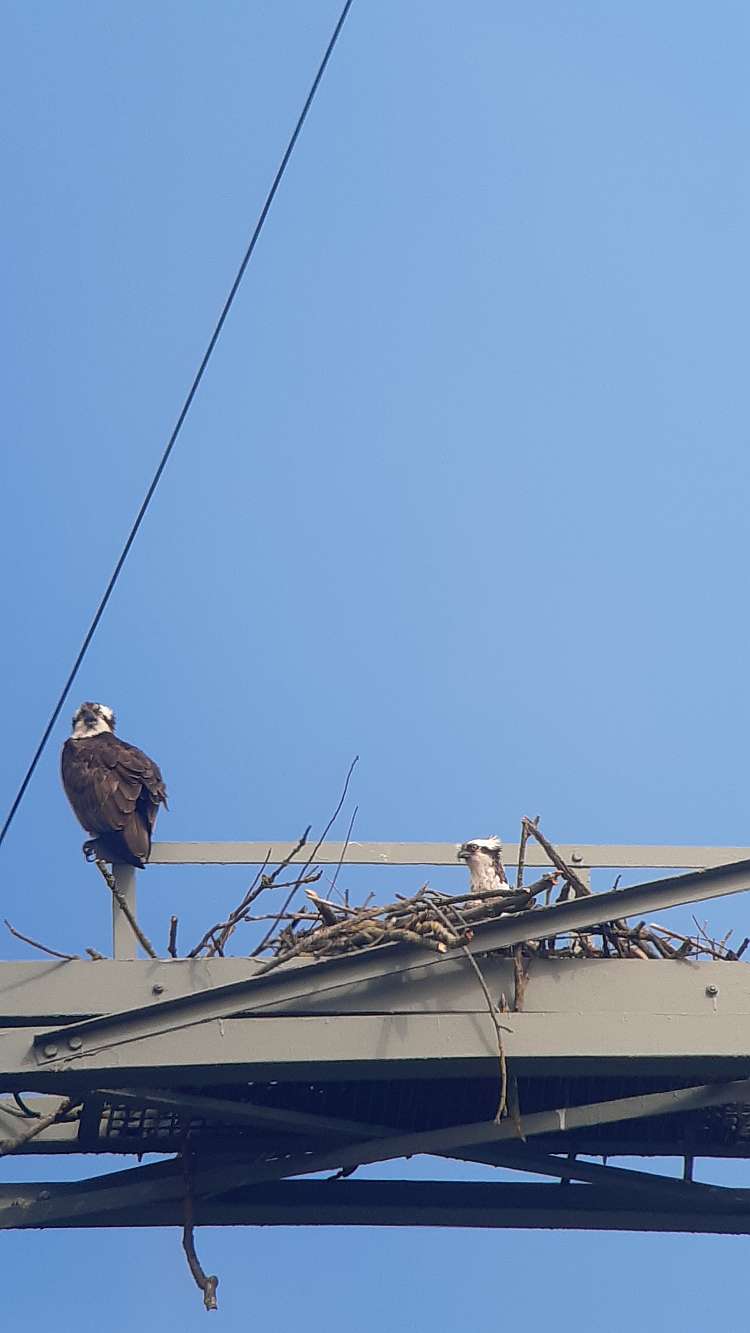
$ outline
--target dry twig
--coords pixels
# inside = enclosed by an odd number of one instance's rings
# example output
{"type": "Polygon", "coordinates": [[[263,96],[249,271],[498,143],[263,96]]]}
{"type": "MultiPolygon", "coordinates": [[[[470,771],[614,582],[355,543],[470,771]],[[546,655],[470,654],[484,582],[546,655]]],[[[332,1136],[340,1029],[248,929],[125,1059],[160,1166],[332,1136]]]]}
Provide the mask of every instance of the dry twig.
{"type": "MultiPolygon", "coordinates": [[[[257,874],[238,905],[230,913],[226,920],[218,922],[206,931],[199,943],[187,955],[189,959],[198,956],[205,947],[209,958],[217,953],[223,956],[224,949],[232,933],[241,922],[247,920],[247,911],[254,901],[267,889],[273,887],[287,887],[276,883],[278,876],[287,868],[299,851],[306,845],[310,830],[308,826],[287,857],[282,860],[269,876],[265,873],[271,854],[270,848],[257,874]]],[[[277,922],[283,917],[283,908],[281,913],[271,918],[277,922]]],[[[318,873],[307,878],[307,883],[319,878],[318,873]]],[[[293,881],[293,890],[299,885],[301,876],[293,881]]]]}
{"type": "Polygon", "coordinates": [[[11,935],[48,955],[62,960],[71,961],[80,958],[80,955],[73,955],[55,950],[27,936],[16,929],[12,925],[7,918],[3,921],[11,935]]]}
{"type": "Polygon", "coordinates": [[[105,862],[96,859],[95,863],[111,891],[114,898],[141,946],[149,957],[156,960],[159,956],[139,926],[124,897],[119,891],[113,874],[108,868],[105,862]]]}
{"type": "MultiPolygon", "coordinates": [[[[507,1067],[502,1034],[503,1030],[512,1031],[500,1023],[498,1011],[490,992],[483,974],[472,952],[466,944],[462,943],[461,948],[474,971],[485,998],[496,1033],[500,1071],[500,1087],[498,1103],[494,1119],[497,1124],[503,1117],[507,1108],[507,1092],[508,1082],[507,1067]]],[[[442,919],[446,927],[450,928],[450,921],[437,905],[432,905],[442,919]]]]}
{"type": "MultiPolygon", "coordinates": [[[[226,920],[218,922],[207,930],[199,942],[187,955],[189,959],[197,957],[203,949],[212,946],[216,952],[216,943],[222,932],[242,919],[245,910],[252,902],[265,885],[263,882],[264,874],[270,855],[270,848],[261,866],[250,886],[246,891],[238,907],[232,910],[226,920]]],[[[306,832],[300,841],[303,845],[306,836],[306,832]]]]}
{"type": "MultiPolygon", "coordinates": [[[[325,827],[302,871],[302,878],[306,875],[313,863],[319,849],[338,816],[345,801],[353,771],[360,757],[356,754],[350,765],[339,801],[333,813],[325,827]]],[[[251,956],[256,956],[266,948],[273,934],[273,927],[271,927],[251,956]]],[[[281,913],[287,912],[297,889],[297,884],[291,890],[281,909],[281,913]]]]}
{"type": "Polygon", "coordinates": [[[524,958],[522,945],[514,945],[513,951],[514,996],[512,1008],[515,1013],[523,1010],[526,986],[528,978],[524,958]]]}
{"type": "Polygon", "coordinates": [[[589,896],[591,892],[589,888],[573,869],[569,867],[553,846],[541,831],[535,822],[524,816],[523,824],[527,829],[528,836],[534,837],[540,844],[552,863],[564,876],[575,890],[576,896],[589,896]]]}
{"type": "Polygon", "coordinates": [[[526,847],[529,835],[528,822],[538,825],[540,816],[537,816],[532,822],[522,818],[521,825],[521,833],[520,837],[516,881],[516,888],[520,890],[523,886],[526,847]]]}
{"type": "Polygon", "coordinates": [[[207,1311],[218,1310],[216,1293],[219,1279],[217,1275],[206,1275],[198,1258],[194,1241],[194,1220],[191,1148],[186,1143],[182,1154],[185,1183],[184,1206],[183,1216],[184,1220],[182,1242],[191,1273],[203,1296],[204,1305],[207,1311]]]}
{"type": "Polygon", "coordinates": [[[170,926],[167,951],[173,959],[177,958],[177,939],[178,917],[173,914],[170,919],[170,926]]]}
{"type": "Polygon", "coordinates": [[[65,1117],[71,1111],[80,1104],[80,1099],[65,1098],[55,1111],[45,1116],[34,1117],[24,1130],[19,1133],[15,1138],[0,1141],[0,1156],[10,1155],[16,1152],[23,1146],[38,1135],[65,1117]]]}
{"type": "Polygon", "coordinates": [[[306,895],[316,908],[319,917],[325,925],[336,925],[341,919],[336,910],[327,900],[321,898],[312,889],[306,889],[306,895]]]}
{"type": "Polygon", "coordinates": [[[351,836],[359,807],[355,805],[349,824],[342,850],[329,890],[328,897],[331,898],[335,890],[337,881],[346,856],[347,851],[351,840],[351,836]]]}

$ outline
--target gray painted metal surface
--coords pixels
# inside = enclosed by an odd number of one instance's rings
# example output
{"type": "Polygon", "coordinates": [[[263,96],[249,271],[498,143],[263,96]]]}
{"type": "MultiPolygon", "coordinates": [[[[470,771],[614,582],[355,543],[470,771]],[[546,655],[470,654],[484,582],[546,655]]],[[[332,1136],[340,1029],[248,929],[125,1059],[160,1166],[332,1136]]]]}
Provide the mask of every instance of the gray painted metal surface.
{"type": "MultiPolygon", "coordinates": [[[[398,973],[403,975],[417,967],[439,966],[445,955],[429,954],[420,946],[386,946],[320,961],[309,967],[294,969],[281,968],[250,980],[214,987],[208,992],[164,1000],[140,1008],[89,1019],[56,1032],[45,1031],[34,1040],[34,1051],[39,1064],[64,1068],[83,1060],[90,1051],[151,1037],[212,1020],[223,1020],[242,1012],[267,1009],[273,1005],[305,999],[312,995],[398,973]]],[[[712,870],[695,872],[514,914],[474,927],[472,950],[478,956],[495,949],[575,929],[585,929],[603,921],[647,913],[673,906],[745,891],[750,887],[750,862],[746,861],[712,870]]]]}
{"type": "MultiPolygon", "coordinates": [[[[56,1031],[39,1033],[41,1061],[36,1059],[30,1033],[22,1029],[3,1030],[0,1089],[52,1091],[106,1085],[144,1086],[235,1083],[251,1080],[350,1080],[491,1077],[497,1067],[497,1042],[489,1014],[434,1013],[403,1015],[266,1016],[210,1020],[193,1026],[91,1044],[84,1050],[69,1049],[56,1031]]],[[[719,1078],[750,1074],[750,1024],[745,1016],[652,1014],[618,1015],[582,1012],[559,1014],[520,1013],[506,1016],[505,1053],[519,1074],[532,1076],[628,1074],[634,1076],[674,1075],[719,1078]]]]}
{"type": "MultiPolygon", "coordinates": [[[[735,1013],[750,1022],[750,969],[747,965],[705,961],[659,962],[638,960],[529,958],[524,1013],[676,1014],[726,1018],[735,1013]],[[710,985],[717,993],[705,993],[710,985]]],[[[153,1005],[155,985],[164,1001],[208,992],[224,983],[251,980],[259,966],[252,959],[225,959],[88,963],[82,960],[0,964],[0,1027],[68,1024],[83,1018],[153,1005]]],[[[268,1006],[267,1011],[278,1017],[285,1012],[367,1014],[486,1013],[486,1000],[464,955],[447,958],[434,967],[431,954],[421,954],[422,965],[411,970],[406,981],[400,972],[320,993],[312,990],[307,996],[268,1006]]],[[[513,996],[513,962],[491,955],[482,959],[482,971],[493,995],[513,996]]],[[[316,964],[289,965],[288,975],[308,972],[316,964]]]]}
{"type": "MultiPolygon", "coordinates": [[[[118,960],[135,960],[137,956],[137,943],[134,933],[113,894],[112,901],[113,950],[113,957],[118,960]]],[[[131,913],[137,920],[136,899],[136,872],[134,867],[120,863],[113,866],[112,870],[116,885],[131,913]]]]}
{"type": "MultiPolygon", "coordinates": [[[[635,1144],[650,1144],[648,1125],[677,1124],[673,1140],[684,1145],[690,1124],[707,1133],[706,1108],[718,1108],[722,1130],[750,1106],[750,970],[742,963],[530,959],[524,1012],[503,1015],[503,1047],[511,1072],[538,1089],[549,1075],[564,1075],[565,1103],[542,1099],[522,1110],[523,1144],[515,1120],[466,1122],[479,1106],[472,1091],[455,1123],[425,1131],[425,1115],[376,1124],[359,1089],[386,1086],[388,1078],[409,1081],[408,1098],[424,1077],[441,1079],[447,1100],[464,1074],[494,1082],[498,1069],[498,1039],[475,975],[461,950],[439,955],[420,947],[389,945],[342,957],[293,963],[263,976],[251,959],[0,964],[0,1088],[78,1094],[85,1100],[79,1124],[54,1125],[39,1136],[36,1151],[105,1150],[105,1130],[117,1116],[111,1151],[138,1151],[129,1124],[187,1123],[194,1119],[210,1129],[195,1163],[196,1221],[307,1221],[457,1224],[437,1183],[415,1194],[409,1182],[355,1182],[378,1185],[366,1216],[348,1180],[309,1194],[284,1177],[426,1153],[585,1182],[585,1187],[514,1186],[458,1187],[463,1224],[498,1226],[588,1226],[745,1232],[750,1195],[570,1159],[570,1145],[613,1124],[635,1144]],[[285,1083],[333,1089],[333,1114],[249,1102],[226,1085],[246,1085],[266,1082],[295,1102],[285,1083]],[[623,1080],[584,1105],[568,1084],[577,1073],[623,1080]],[[705,1084],[662,1091],[640,1091],[632,1079],[645,1076],[705,1084]],[[357,1088],[355,1119],[336,1088],[357,1088]],[[211,1139],[213,1120],[230,1136],[211,1139]]],[[[580,872],[597,865],[709,866],[704,870],[487,921],[475,927],[471,945],[495,1000],[512,997],[512,965],[494,949],[750,888],[750,853],[746,849],[602,848],[561,848],[580,872]]],[[[184,1183],[179,1162],[142,1167],[69,1185],[0,1187],[0,1226],[172,1225],[179,1217],[184,1183]]],[[[452,844],[355,844],[349,861],[362,864],[457,865],[452,844]]],[[[240,864],[265,859],[267,846],[160,845],[154,862],[240,864]]],[[[0,1103],[0,1135],[10,1140],[28,1125],[9,1103],[0,1103]]],[[[747,1155],[750,1142],[743,1120],[736,1133],[735,1154],[747,1155]]],[[[129,927],[124,926],[115,952],[134,951],[129,927]]],[[[318,860],[338,861],[342,847],[329,843],[318,860]]],[[[532,843],[528,864],[547,865],[543,852],[532,843]]],[[[371,1102],[380,1120],[386,1104],[371,1102]]]]}

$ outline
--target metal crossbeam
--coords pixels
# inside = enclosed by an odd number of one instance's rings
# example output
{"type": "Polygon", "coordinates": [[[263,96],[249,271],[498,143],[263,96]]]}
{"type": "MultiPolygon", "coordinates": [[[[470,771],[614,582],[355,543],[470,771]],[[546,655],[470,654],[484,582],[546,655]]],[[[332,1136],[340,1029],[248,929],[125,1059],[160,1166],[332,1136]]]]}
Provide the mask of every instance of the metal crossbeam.
{"type": "MultiPolygon", "coordinates": [[[[362,1141],[367,1138],[389,1138],[394,1132],[392,1128],[292,1110],[162,1090],[102,1090],[99,1095],[118,1105],[172,1111],[184,1116],[195,1116],[270,1130],[289,1131],[308,1136],[307,1148],[330,1137],[362,1141]]],[[[659,1186],[673,1194],[683,1195],[687,1189],[705,1190],[709,1197],[713,1192],[713,1186],[689,1185],[681,1180],[652,1173],[599,1165],[532,1151],[525,1143],[522,1148],[454,1151],[445,1154],[449,1159],[506,1168],[533,1174],[630,1189],[647,1190],[651,1195],[659,1186]]]]}
{"type": "Polygon", "coordinates": [[[525,1145],[518,1149],[482,1151],[478,1149],[469,1156],[456,1152],[450,1155],[453,1159],[470,1161],[536,1175],[550,1176],[566,1181],[585,1182],[620,1191],[646,1193],[652,1200],[658,1195],[672,1198],[696,1200],[697,1193],[702,1191],[709,1206],[718,1192],[724,1198],[730,1194],[742,1198],[742,1202],[750,1204],[750,1190],[747,1193],[657,1174],[578,1160],[571,1155],[563,1157],[548,1153],[536,1152],[525,1145]]]}
{"type": "MultiPolygon", "coordinates": [[[[454,1148],[462,1152],[475,1145],[487,1145],[517,1139],[519,1131],[512,1119],[499,1122],[484,1122],[391,1136],[334,1148],[312,1156],[308,1154],[279,1163],[262,1164],[241,1172],[245,1183],[348,1167],[368,1165],[418,1154],[451,1155],[454,1148]]],[[[729,1104],[750,1097],[750,1079],[731,1083],[701,1086],[533,1113],[522,1118],[524,1138],[556,1132],[565,1132],[628,1120],[670,1115],[704,1107],[729,1104]]],[[[221,1192],[221,1185],[215,1179],[210,1186],[210,1193],[221,1192]]]]}
{"type": "MultiPolygon", "coordinates": [[[[292,1176],[379,1162],[416,1155],[464,1155],[476,1145],[484,1150],[491,1145],[517,1139],[517,1128],[511,1120],[501,1122],[487,1121],[454,1126],[432,1131],[393,1135],[352,1144],[345,1143],[319,1153],[306,1153],[262,1161],[207,1159],[197,1161],[192,1183],[196,1197],[217,1196],[254,1184],[292,1176]]],[[[184,1180],[180,1163],[169,1162],[98,1177],[67,1187],[62,1197],[34,1199],[11,1211],[11,1225],[47,1225],[65,1215],[79,1217],[170,1201],[183,1196],[184,1180]]],[[[739,1101],[750,1096],[750,1079],[738,1082],[643,1095],[535,1113],[523,1118],[524,1137],[671,1114],[739,1101]]],[[[0,1228],[10,1220],[0,1212],[0,1228]]]]}
{"type": "MultiPolygon", "coordinates": [[[[294,1145],[287,1135],[306,1136],[306,1148],[311,1151],[322,1148],[326,1140],[359,1140],[393,1136],[393,1128],[289,1109],[162,1089],[101,1089],[87,1096],[85,1112],[92,1108],[97,1127],[105,1102],[141,1111],[157,1111],[177,1114],[184,1119],[199,1118],[209,1123],[231,1124],[280,1134],[273,1142],[291,1152],[294,1145]]],[[[539,1152],[526,1145],[507,1148],[497,1145],[483,1150],[480,1145],[470,1150],[454,1149],[444,1155],[449,1159],[514,1170],[523,1173],[583,1182],[653,1195],[657,1189],[682,1196],[686,1190],[704,1190],[709,1203],[715,1187],[684,1183],[681,1179],[647,1172],[601,1165],[572,1157],[539,1152]]],[[[78,1150],[78,1121],[54,1125],[22,1146],[24,1154],[72,1152],[78,1150]]],[[[0,1137],[12,1143],[28,1125],[28,1120],[15,1104],[0,1103],[0,1137]]],[[[29,1097],[29,1110],[41,1116],[56,1108],[60,1099],[51,1097],[29,1097]]],[[[117,1144],[106,1138],[102,1144],[111,1152],[117,1144]]],[[[94,1145],[87,1137],[86,1152],[93,1151],[94,1145]]],[[[125,1143],[122,1151],[132,1150],[132,1143],[125,1143]]]]}
{"type": "MultiPolygon", "coordinates": [[[[488,1014],[438,1012],[408,1015],[264,1016],[220,1020],[153,1034],[138,1035],[110,1044],[106,1040],[79,1053],[61,1046],[57,1057],[36,1061],[29,1033],[21,1029],[0,1029],[0,1090],[77,1091],[126,1083],[129,1088],[150,1087],[168,1080],[170,1086],[236,1084],[248,1081],[312,1081],[492,1077],[497,1069],[497,1038],[488,1014]]],[[[669,1013],[526,1013],[507,1015],[504,1052],[518,1074],[535,1077],[599,1075],[639,1078],[644,1076],[718,1079],[750,1074],[750,1026],[747,1015],[714,1013],[707,999],[708,1012],[701,1017],[669,1013]]]]}
{"type": "MultiPolygon", "coordinates": [[[[697,963],[627,959],[533,957],[526,958],[527,979],[524,1013],[610,1015],[614,1024],[624,1015],[670,1013],[700,1019],[715,1013],[719,1020],[732,1014],[750,1021],[750,991],[747,966],[708,961],[697,963]],[[716,988],[707,997],[706,986],[716,988]]],[[[85,961],[5,963],[0,966],[0,1027],[56,1027],[88,1017],[139,1008],[154,1001],[154,986],[165,1000],[190,995],[233,981],[249,981],[257,972],[257,963],[247,958],[216,958],[199,962],[187,959],[124,963],[102,960],[94,966],[85,961]]],[[[352,985],[273,1007],[272,1014],[365,1014],[486,1013],[486,1000],[463,953],[444,959],[438,968],[427,964],[433,955],[422,953],[423,966],[410,972],[407,985],[398,973],[360,985],[352,985]]],[[[513,993],[513,960],[492,955],[482,958],[482,971],[492,995],[513,993]]]]}
{"type": "MultiPolygon", "coordinates": [[[[260,1106],[247,1102],[234,1102],[222,1097],[205,1097],[156,1089],[131,1090],[103,1088],[99,1091],[116,1105],[135,1106],[141,1109],[156,1109],[241,1125],[250,1125],[254,1128],[288,1130],[298,1134],[308,1134],[308,1147],[329,1137],[361,1141],[365,1138],[389,1138],[394,1132],[385,1126],[286,1109],[282,1106],[260,1106]]],[[[471,1162],[525,1172],[539,1176],[551,1176],[566,1180],[588,1181],[595,1185],[616,1185],[622,1189],[646,1190],[652,1196],[659,1186],[680,1197],[688,1190],[704,1190],[709,1198],[714,1192],[714,1186],[689,1184],[673,1177],[574,1160],[549,1153],[536,1153],[525,1143],[522,1148],[453,1150],[445,1155],[449,1160],[471,1162]]]]}
{"type": "MultiPolygon", "coordinates": [[[[707,869],[738,861],[750,860],[750,847],[732,847],[636,844],[612,845],[557,843],[556,847],[563,859],[577,868],[640,869],[707,869]]],[[[344,855],[347,865],[388,866],[452,866],[457,868],[457,843],[435,842],[351,842],[323,842],[316,853],[315,864],[337,865],[344,855]]],[[[245,865],[276,864],[290,856],[296,844],[288,841],[265,842],[157,842],[152,848],[149,864],[168,865],[202,864],[207,865],[245,865]]],[[[550,864],[542,848],[531,840],[526,849],[526,865],[545,868],[550,864]]],[[[518,864],[518,843],[504,843],[504,860],[509,867],[518,864]]],[[[304,864],[309,856],[309,847],[305,846],[292,860],[304,864]]]]}
{"type": "MultiPolygon", "coordinates": [[[[438,966],[445,955],[429,954],[419,946],[385,945],[358,953],[327,959],[306,967],[277,969],[269,974],[131,1010],[90,1019],[58,1030],[39,1034],[33,1043],[38,1064],[60,1068],[69,1067],[92,1051],[114,1046],[138,1037],[153,1037],[185,1027],[285,1004],[345,986],[430,966],[438,966]]],[[[574,929],[586,929],[606,921],[740,892],[750,889],[750,862],[746,861],[710,870],[686,874],[505,916],[474,927],[472,950],[478,954],[574,929]]]]}
{"type": "MultiPolygon", "coordinates": [[[[750,1199],[740,1202],[720,1197],[709,1204],[704,1194],[666,1200],[659,1191],[626,1195],[600,1186],[535,1184],[419,1181],[277,1181],[232,1192],[231,1197],[195,1199],[195,1224],[218,1226],[421,1226],[463,1228],[548,1228],[558,1230],[609,1230],[750,1235],[750,1199]]],[[[38,1184],[0,1186],[0,1230],[40,1226],[69,1228],[182,1226],[182,1200],[130,1205],[121,1209],[79,1212],[69,1197],[69,1186],[45,1182],[38,1184]],[[32,1210],[42,1194],[55,1206],[55,1216],[41,1222],[32,1210]]]]}

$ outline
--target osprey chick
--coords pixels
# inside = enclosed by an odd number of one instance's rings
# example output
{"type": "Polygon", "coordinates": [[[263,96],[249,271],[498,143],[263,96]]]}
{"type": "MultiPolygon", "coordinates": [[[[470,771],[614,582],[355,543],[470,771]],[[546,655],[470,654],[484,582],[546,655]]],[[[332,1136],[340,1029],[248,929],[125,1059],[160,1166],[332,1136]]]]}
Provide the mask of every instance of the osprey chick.
{"type": "Polygon", "coordinates": [[[470,871],[472,891],[481,894],[496,891],[510,891],[502,859],[502,843],[497,836],[486,838],[477,838],[463,843],[459,848],[457,854],[459,860],[465,861],[470,871]]]}
{"type": "Polygon", "coordinates": [[[167,805],[166,792],[160,769],[144,752],[116,737],[114,712],[104,704],[86,702],[81,705],[73,716],[73,732],[62,748],[61,767],[63,787],[76,816],[86,831],[97,836],[82,845],[86,859],[98,859],[144,867],[150,854],[152,834],[160,804],[167,805]]]}

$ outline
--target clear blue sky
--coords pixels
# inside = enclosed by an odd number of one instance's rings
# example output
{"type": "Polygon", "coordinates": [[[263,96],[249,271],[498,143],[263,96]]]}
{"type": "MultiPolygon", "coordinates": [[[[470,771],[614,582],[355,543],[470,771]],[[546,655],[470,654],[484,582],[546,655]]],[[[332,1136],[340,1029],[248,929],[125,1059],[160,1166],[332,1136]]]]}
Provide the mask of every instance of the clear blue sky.
{"type": "MultiPolygon", "coordinates": [[[[2,915],[61,948],[106,947],[108,906],[57,784],[57,755],[74,703],[90,696],[117,708],[121,732],[161,760],[172,800],[159,832],[168,839],[288,838],[327,816],[355,751],[359,837],[450,840],[496,831],[513,838],[520,814],[541,812],[551,837],[585,841],[748,843],[747,770],[748,235],[750,231],[748,8],[738,0],[535,3],[357,0],[207,378],[70,702],[1,855],[2,915]]],[[[4,349],[2,509],[3,736],[0,801],[8,807],[184,396],[339,8],[326,0],[43,4],[4,0],[2,106],[4,349]]],[[[745,1241],[635,1235],[270,1231],[204,1233],[204,1262],[221,1273],[222,1327],[340,1331],[514,1325],[584,1329],[740,1328],[745,1241]]],[[[188,1330],[205,1324],[175,1233],[4,1235],[5,1303],[26,1328],[188,1330]]],[[[140,884],[145,925],[162,942],[174,909],[189,941],[243,882],[236,874],[149,869],[140,884]]],[[[62,1173],[65,1166],[11,1162],[3,1178],[62,1173]]],[[[747,908],[738,901],[710,918],[747,928],[747,908]]],[[[8,938],[6,957],[28,953],[8,938]]]]}

